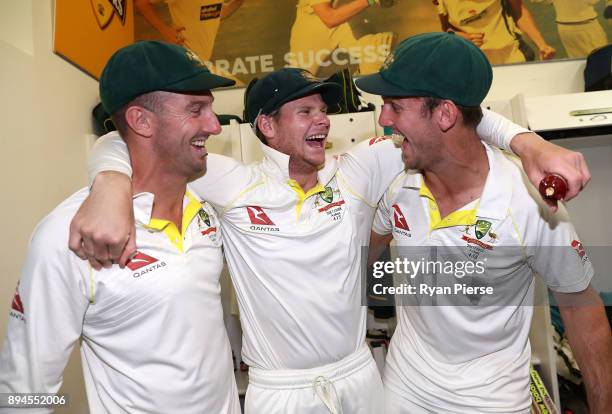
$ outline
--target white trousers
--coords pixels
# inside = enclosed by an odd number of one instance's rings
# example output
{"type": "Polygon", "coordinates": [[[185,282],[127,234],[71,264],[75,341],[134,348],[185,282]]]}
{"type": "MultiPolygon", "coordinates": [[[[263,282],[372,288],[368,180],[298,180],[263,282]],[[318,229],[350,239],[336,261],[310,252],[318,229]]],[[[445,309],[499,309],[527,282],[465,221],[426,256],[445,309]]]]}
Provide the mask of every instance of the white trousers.
{"type": "Polygon", "coordinates": [[[384,401],[382,381],[369,347],[364,343],[359,350],[337,362],[316,368],[296,370],[264,370],[250,367],[249,374],[249,386],[247,390],[245,402],[245,414],[378,414],[384,412],[384,401]]]}

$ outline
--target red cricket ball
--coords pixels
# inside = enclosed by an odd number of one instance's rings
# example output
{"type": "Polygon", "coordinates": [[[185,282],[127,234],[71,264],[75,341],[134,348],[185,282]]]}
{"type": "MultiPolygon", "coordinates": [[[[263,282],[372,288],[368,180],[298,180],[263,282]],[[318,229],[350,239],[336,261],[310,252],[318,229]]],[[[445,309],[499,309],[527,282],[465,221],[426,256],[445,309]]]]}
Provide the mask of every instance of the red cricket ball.
{"type": "Polygon", "coordinates": [[[568,184],[566,180],[561,176],[556,174],[551,174],[544,177],[541,181],[539,185],[539,191],[542,197],[549,199],[556,200],[560,200],[564,199],[567,194],[568,188],[568,184]]]}

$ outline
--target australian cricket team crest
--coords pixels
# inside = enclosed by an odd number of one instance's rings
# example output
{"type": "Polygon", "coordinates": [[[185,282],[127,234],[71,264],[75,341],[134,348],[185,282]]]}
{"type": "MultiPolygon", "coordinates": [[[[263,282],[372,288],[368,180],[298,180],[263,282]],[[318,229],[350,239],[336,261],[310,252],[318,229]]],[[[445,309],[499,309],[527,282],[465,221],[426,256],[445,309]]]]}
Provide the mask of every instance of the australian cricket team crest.
{"type": "Polygon", "coordinates": [[[498,241],[498,235],[491,230],[493,224],[489,221],[480,219],[473,225],[467,225],[462,228],[461,233],[461,239],[467,243],[467,256],[476,261],[482,252],[494,250],[494,246],[498,241]]]}
{"type": "Polygon", "coordinates": [[[332,218],[333,221],[338,221],[342,216],[345,202],[339,189],[335,178],[325,187],[324,191],[320,192],[316,198],[314,204],[319,213],[323,213],[332,218]]]}
{"type": "Polygon", "coordinates": [[[126,8],[127,0],[90,0],[93,10],[95,16],[99,26],[102,29],[106,28],[116,13],[123,25],[125,23],[126,13],[126,8]]]}
{"type": "Polygon", "coordinates": [[[218,235],[217,234],[217,227],[213,225],[212,221],[210,216],[204,208],[200,208],[197,214],[198,226],[201,233],[204,236],[208,235],[213,242],[217,240],[218,235]]]}
{"type": "Polygon", "coordinates": [[[200,209],[198,213],[198,215],[202,221],[206,224],[206,226],[210,227],[211,223],[210,222],[210,218],[208,214],[204,209],[200,209]]]}
{"type": "Polygon", "coordinates": [[[475,225],[475,234],[478,240],[482,239],[489,231],[491,227],[491,222],[484,220],[477,220],[476,224],[475,225]]]}
{"type": "Polygon", "coordinates": [[[321,199],[327,202],[327,203],[331,203],[333,200],[334,195],[332,190],[331,187],[327,186],[326,188],[325,186],[325,191],[320,194],[321,199]]]}

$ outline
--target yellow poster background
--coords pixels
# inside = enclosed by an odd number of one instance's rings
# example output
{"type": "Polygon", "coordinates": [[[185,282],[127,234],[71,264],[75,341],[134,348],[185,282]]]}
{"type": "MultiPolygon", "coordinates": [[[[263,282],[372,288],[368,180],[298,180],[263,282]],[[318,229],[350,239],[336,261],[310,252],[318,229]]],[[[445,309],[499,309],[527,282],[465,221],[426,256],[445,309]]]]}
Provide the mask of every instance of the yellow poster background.
{"type": "MultiPolygon", "coordinates": [[[[388,34],[393,33],[392,47],[405,38],[419,33],[446,30],[439,15],[441,7],[450,11],[450,21],[458,26],[457,30],[484,32],[483,26],[493,15],[498,16],[504,0],[379,0],[376,5],[364,9],[340,24],[325,22],[312,12],[312,6],[323,3],[336,10],[346,5],[355,4],[357,0],[154,0],[151,3],[165,30],[159,31],[135,8],[135,39],[174,39],[177,29],[179,39],[188,46],[192,22],[180,18],[175,10],[180,6],[194,8],[223,3],[222,17],[207,40],[215,44],[201,58],[210,63],[212,68],[234,77],[244,84],[254,77],[260,77],[273,70],[286,66],[300,66],[310,70],[320,77],[326,77],[348,66],[354,75],[371,73],[381,64],[381,58],[368,58],[388,40],[388,34]],[[223,13],[230,3],[241,3],[237,10],[224,18],[223,13]]],[[[575,50],[567,41],[569,29],[575,39],[581,36],[597,38],[593,43],[596,48],[612,40],[612,19],[605,17],[606,0],[600,0],[592,4],[583,0],[522,0],[523,12],[532,16],[536,29],[544,41],[540,46],[551,46],[542,54],[532,38],[523,30],[523,51],[519,49],[519,43],[508,32],[520,34],[517,24],[508,16],[508,28],[500,18],[495,27],[484,35],[487,43],[500,43],[482,46],[494,64],[512,64],[527,59],[522,56],[530,51],[533,61],[584,58],[589,52],[575,50]],[[572,22],[562,25],[557,23],[557,17],[565,18],[569,15],[572,22]],[[588,20],[585,24],[573,22],[584,18],[588,20]],[[508,44],[507,51],[502,48],[504,41],[508,44]],[[592,34],[598,29],[599,35],[592,34]]],[[[210,26],[212,22],[201,22],[210,26]]]]}
{"type": "Polygon", "coordinates": [[[63,57],[98,80],[105,64],[112,54],[118,49],[134,41],[134,18],[132,0],[120,1],[115,2],[124,7],[125,17],[123,21],[110,0],[55,0],[54,52],[63,57]]]}

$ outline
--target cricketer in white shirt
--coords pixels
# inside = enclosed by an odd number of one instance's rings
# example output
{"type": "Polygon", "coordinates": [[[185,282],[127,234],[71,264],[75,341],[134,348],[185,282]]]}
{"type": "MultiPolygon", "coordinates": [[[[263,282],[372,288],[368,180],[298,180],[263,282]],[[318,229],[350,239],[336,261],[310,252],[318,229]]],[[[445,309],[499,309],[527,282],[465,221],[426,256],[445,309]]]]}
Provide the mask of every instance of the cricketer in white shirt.
{"type": "MultiPolygon", "coordinates": [[[[579,292],[587,288],[594,271],[562,204],[554,215],[536,190],[529,182],[519,163],[508,154],[485,145],[490,169],[480,198],[442,218],[435,200],[418,171],[407,171],[400,174],[382,198],[373,225],[373,231],[380,235],[392,234],[397,246],[397,255],[414,259],[424,246],[459,246],[446,252],[454,263],[463,262],[483,263],[485,272],[477,278],[492,290],[488,293],[480,292],[479,302],[467,292],[453,290],[447,297],[436,293],[438,304],[425,292],[397,296],[398,326],[392,338],[383,378],[387,413],[528,413],[531,402],[529,387],[529,368],[531,353],[528,336],[533,311],[535,272],[552,291],[564,293],[579,292]]],[[[438,274],[437,285],[465,284],[469,278],[438,274]]],[[[425,275],[424,279],[414,278],[434,287],[431,275],[425,275]]],[[[438,248],[438,261],[443,256],[438,248]]]]}
{"type": "MultiPolygon", "coordinates": [[[[136,222],[137,254],[123,270],[117,266],[97,272],[68,249],[69,222],[89,193],[88,189],[82,189],[63,202],[38,225],[31,239],[26,260],[10,312],[7,333],[0,359],[0,393],[36,392],[41,393],[57,393],[62,383],[63,372],[74,345],[79,341],[90,413],[240,413],[229,342],[225,330],[221,303],[219,278],[223,264],[219,221],[212,207],[187,191],[183,204],[183,236],[168,221],[151,218],[154,198],[152,193],[135,194],[133,202],[136,222]]],[[[26,412],[53,412],[51,407],[26,412]]]]}
{"type": "MultiPolygon", "coordinates": [[[[319,413],[324,407],[313,391],[313,379],[323,376],[323,383],[314,387],[318,394],[332,384],[345,412],[358,413],[375,413],[382,408],[382,384],[373,359],[363,351],[366,328],[367,307],[362,306],[361,276],[362,248],[368,244],[371,226],[378,201],[392,181],[404,168],[399,149],[390,140],[375,138],[356,145],[352,150],[337,157],[326,157],[325,165],[318,171],[318,185],[306,193],[288,175],[289,156],[262,144],[264,160],[246,166],[230,158],[209,153],[207,174],[190,184],[193,190],[210,202],[218,213],[223,229],[222,233],[227,262],[237,295],[243,332],[243,358],[250,367],[250,385],[247,392],[246,409],[256,413],[295,412],[319,413]],[[339,370],[335,364],[350,359],[350,369],[339,370]],[[288,380],[281,384],[269,379],[267,374],[288,380]],[[292,375],[299,378],[296,383],[286,385],[292,375]],[[359,375],[347,376],[352,371],[360,371],[359,375]]],[[[111,133],[99,140],[90,163],[90,179],[102,171],[113,170],[131,174],[127,150],[117,134],[111,133]]],[[[485,111],[485,117],[478,128],[480,136],[487,137],[506,149],[513,135],[527,131],[498,115],[485,111]]]]}

